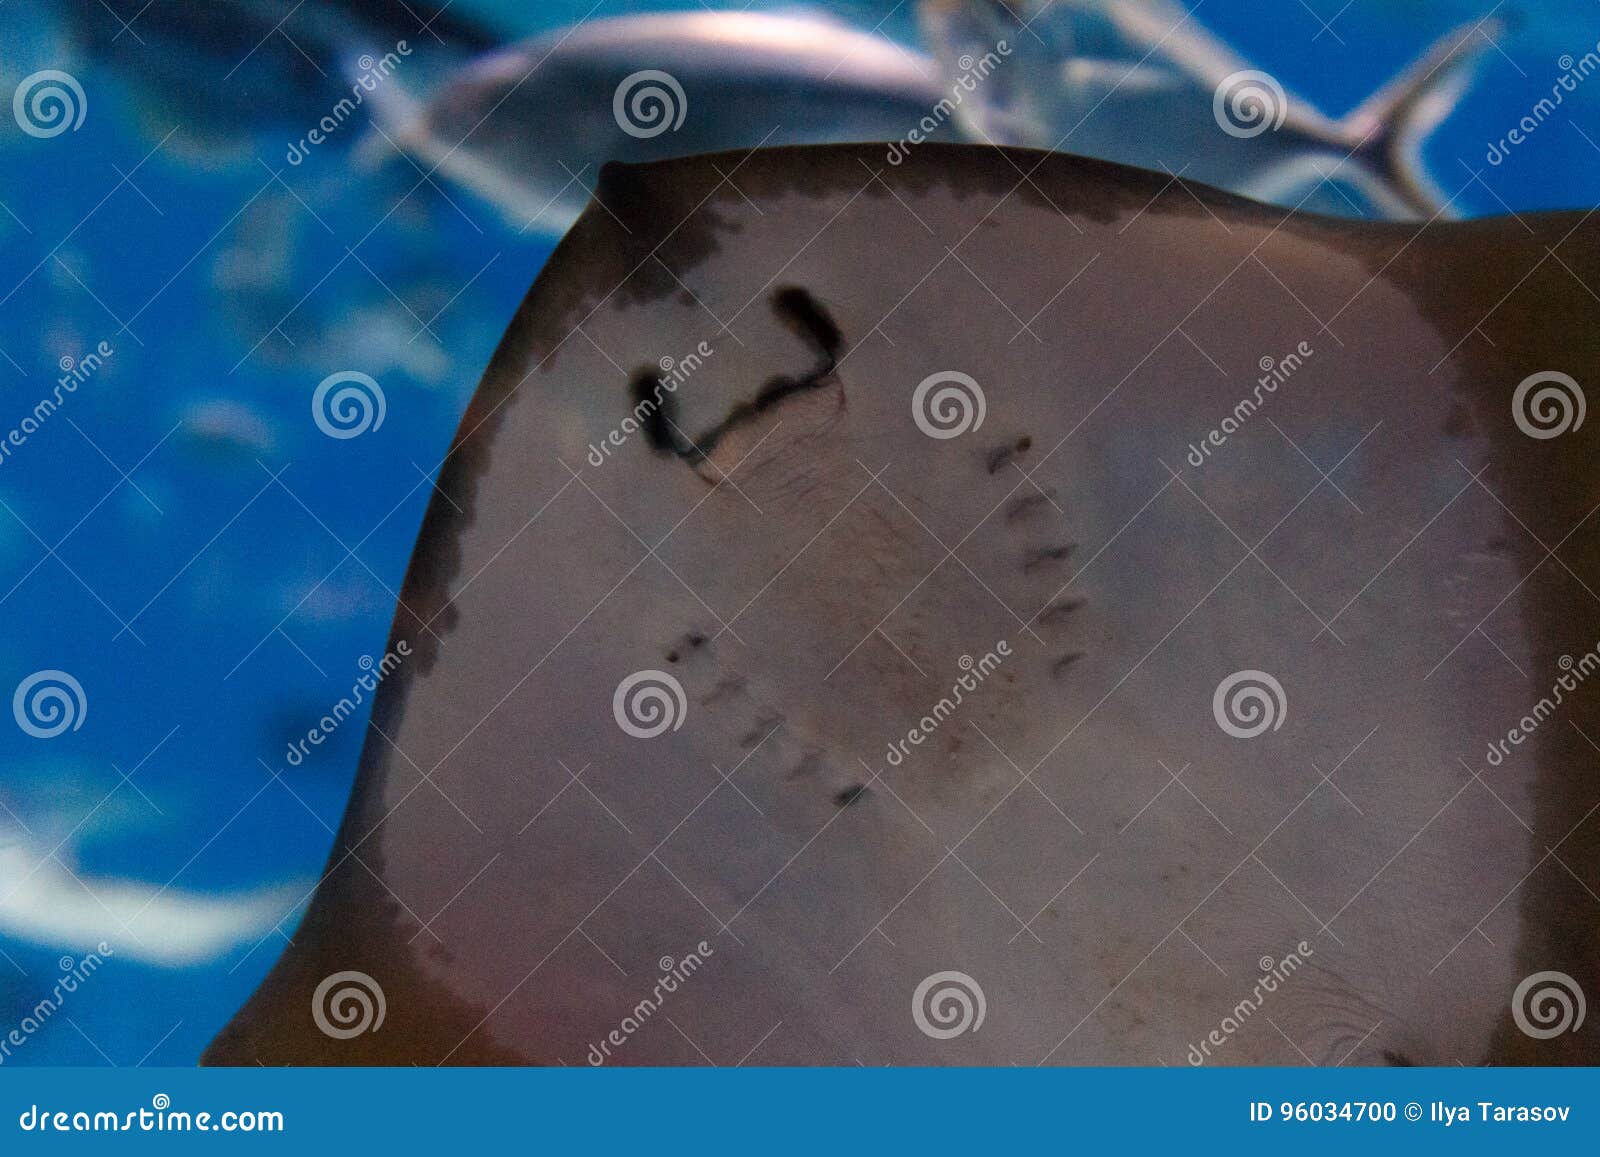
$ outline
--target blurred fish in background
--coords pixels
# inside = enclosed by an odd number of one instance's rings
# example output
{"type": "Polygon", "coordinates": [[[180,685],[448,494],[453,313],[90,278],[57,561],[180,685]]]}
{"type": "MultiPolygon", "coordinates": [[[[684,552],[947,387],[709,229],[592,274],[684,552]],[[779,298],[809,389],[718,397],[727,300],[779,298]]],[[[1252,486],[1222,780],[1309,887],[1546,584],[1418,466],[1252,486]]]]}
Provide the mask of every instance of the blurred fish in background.
{"type": "Polygon", "coordinates": [[[327,856],[367,730],[362,678],[382,648],[416,530],[459,415],[513,310],[605,162],[800,141],[881,139],[886,153],[934,137],[1050,146],[1155,167],[1289,205],[1355,216],[1467,215],[1600,204],[1600,87],[1576,86],[1552,114],[1534,108],[1600,40],[1600,10],[1588,0],[1421,0],[1346,8],[1246,0],[1181,8],[1159,0],[943,0],[747,5],[737,11],[620,0],[248,0],[214,5],[172,0],[0,4],[0,187],[0,610],[6,624],[0,702],[38,675],[69,672],[82,693],[59,731],[15,708],[0,730],[0,1033],[29,1014],[63,962],[105,941],[116,950],[64,1011],[4,1063],[189,1063],[272,964],[327,856]],[[342,414],[316,407],[328,396],[363,399],[342,414]]]}

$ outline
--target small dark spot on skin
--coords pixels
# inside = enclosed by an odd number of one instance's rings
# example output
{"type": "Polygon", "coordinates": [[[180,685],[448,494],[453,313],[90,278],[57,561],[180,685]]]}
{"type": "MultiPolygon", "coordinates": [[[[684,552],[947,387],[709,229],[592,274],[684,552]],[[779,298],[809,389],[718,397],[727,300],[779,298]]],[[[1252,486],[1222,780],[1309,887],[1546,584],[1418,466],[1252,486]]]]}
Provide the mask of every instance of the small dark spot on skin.
{"type": "Polygon", "coordinates": [[[765,739],[774,729],[785,721],[782,715],[773,714],[764,716],[758,719],[754,725],[753,729],[746,733],[739,741],[742,747],[751,747],[765,739]]]}
{"type": "Polygon", "coordinates": [[[866,785],[857,783],[839,792],[834,796],[834,803],[841,808],[848,807],[859,799],[869,794],[869,790],[866,785]]]}
{"type": "Polygon", "coordinates": [[[836,360],[843,347],[843,335],[822,305],[805,289],[791,286],[777,290],[772,299],[773,307],[779,317],[804,339],[819,346],[830,361],[836,360]]]}
{"type": "Polygon", "coordinates": [[[1056,660],[1052,667],[1052,678],[1061,678],[1071,666],[1083,657],[1083,652],[1069,652],[1056,660]]]}
{"type": "Polygon", "coordinates": [[[1076,548],[1076,544],[1065,544],[1058,546],[1045,548],[1032,552],[1024,562],[1024,572],[1030,572],[1050,563],[1062,561],[1069,557],[1076,548]]]}
{"type": "Polygon", "coordinates": [[[710,693],[701,700],[702,704],[708,706],[722,699],[743,691],[745,685],[743,679],[733,678],[726,678],[719,681],[712,689],[710,693]]]}
{"type": "Polygon", "coordinates": [[[680,656],[676,650],[669,650],[664,658],[670,663],[675,663],[679,662],[680,656]]]}
{"type": "Polygon", "coordinates": [[[1048,608],[1040,614],[1039,621],[1043,624],[1058,622],[1066,618],[1083,606],[1085,599],[1081,597],[1071,597],[1059,601],[1048,608]]]}
{"type": "Polygon", "coordinates": [[[1015,521],[1019,520],[1043,506],[1048,505],[1051,501],[1050,492],[1035,492],[1018,498],[1008,507],[1006,516],[1008,521],[1015,521]]]}
{"type": "Polygon", "coordinates": [[[641,430],[652,449],[661,454],[678,454],[683,452],[677,430],[677,399],[661,386],[657,373],[653,370],[640,370],[630,381],[629,394],[635,414],[639,416],[641,430]]]}
{"type": "Polygon", "coordinates": [[[798,765],[787,774],[787,778],[791,780],[810,777],[816,774],[823,766],[823,761],[819,753],[814,751],[805,753],[798,765]]]}
{"type": "Polygon", "coordinates": [[[998,447],[990,451],[987,457],[987,467],[990,474],[996,473],[1009,461],[1016,455],[1026,452],[1032,446],[1032,440],[1030,436],[1024,435],[1017,439],[1014,443],[998,447]]]}
{"type": "Polygon", "coordinates": [[[692,649],[697,649],[704,645],[707,641],[706,636],[697,632],[691,632],[687,638],[687,642],[692,649]]]}
{"type": "Polygon", "coordinates": [[[1401,1052],[1385,1048],[1381,1054],[1385,1061],[1391,1065],[1402,1067],[1414,1067],[1415,1063],[1401,1052]]]}

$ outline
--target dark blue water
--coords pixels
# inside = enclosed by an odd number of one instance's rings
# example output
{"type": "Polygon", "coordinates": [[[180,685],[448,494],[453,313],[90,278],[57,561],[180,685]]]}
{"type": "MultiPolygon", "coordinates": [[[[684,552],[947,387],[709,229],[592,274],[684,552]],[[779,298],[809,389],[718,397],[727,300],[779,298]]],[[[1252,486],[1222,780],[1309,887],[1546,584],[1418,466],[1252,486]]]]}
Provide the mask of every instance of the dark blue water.
{"type": "MultiPolygon", "coordinates": [[[[116,930],[116,881],[132,881],[159,905],[248,898],[272,888],[278,927],[240,937],[197,964],[155,963],[165,948],[113,936],[114,957],[4,1063],[189,1063],[272,964],[326,858],[363,742],[365,710],[294,766],[285,749],[344,695],[383,647],[401,578],[438,464],[490,351],[550,248],[550,240],[509,230],[483,201],[422,173],[372,138],[364,113],[292,167],[284,150],[323,110],[351,47],[312,32],[262,39],[246,18],[196,4],[189,33],[130,2],[0,5],[0,97],[40,68],[66,69],[83,85],[88,113],[78,131],[38,140],[0,111],[0,444],[17,429],[0,461],[0,693],[39,670],[64,670],[80,681],[86,706],[77,730],[38,740],[0,713],[0,1032],[23,1022],[80,944],[49,923],[88,903],[116,930]],[[331,439],[312,420],[311,395],[325,375],[348,368],[372,375],[386,398],[383,424],[357,438],[331,439]],[[37,403],[103,342],[110,353],[41,422],[19,432],[37,403]],[[15,910],[25,896],[44,896],[44,913],[15,910]]],[[[1491,53],[1476,88],[1429,142],[1428,161],[1470,215],[1600,203],[1600,78],[1576,93],[1501,165],[1486,165],[1485,150],[1551,89],[1564,53],[1580,57],[1600,40],[1600,7],[1586,0],[1540,0],[1502,9],[1516,24],[1491,53]]],[[[1461,3],[1212,2],[1196,15],[1289,85],[1336,113],[1351,107],[1445,29],[1490,7],[1461,3]]],[[[449,13],[491,39],[526,34],[588,14],[593,3],[456,3],[449,13]]],[[[420,35],[401,81],[425,87],[447,65],[445,45],[420,35]]],[[[910,37],[909,8],[859,3],[840,9],[869,25],[910,37]]],[[[374,0],[367,8],[403,29],[405,6],[374,0]]],[[[597,16],[661,6],[609,2],[597,16]]],[[[286,26],[299,32],[316,3],[286,26]]]]}

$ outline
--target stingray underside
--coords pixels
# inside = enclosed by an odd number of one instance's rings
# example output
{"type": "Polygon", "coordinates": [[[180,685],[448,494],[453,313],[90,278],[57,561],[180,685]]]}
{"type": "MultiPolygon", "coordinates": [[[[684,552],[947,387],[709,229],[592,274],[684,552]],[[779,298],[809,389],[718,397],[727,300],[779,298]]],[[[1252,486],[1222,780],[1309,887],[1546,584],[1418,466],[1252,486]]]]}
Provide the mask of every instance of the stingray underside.
{"type": "Polygon", "coordinates": [[[1600,229],[1578,213],[1416,227],[1340,222],[1253,203],[1160,174],[1028,150],[926,145],[892,166],[879,146],[827,146],[613,167],[517,313],[463,421],[425,521],[393,629],[413,654],[382,686],[348,814],[308,914],[273,972],[206,1054],[211,1063],[1573,1063],[1594,1061],[1600,1029],[1578,1011],[1600,988],[1600,688],[1583,681],[1600,660],[1600,503],[1582,386],[1600,379],[1600,229]],[[330,1035],[324,1002],[339,974],[358,974],[384,997],[381,1025],[330,1035]]]}

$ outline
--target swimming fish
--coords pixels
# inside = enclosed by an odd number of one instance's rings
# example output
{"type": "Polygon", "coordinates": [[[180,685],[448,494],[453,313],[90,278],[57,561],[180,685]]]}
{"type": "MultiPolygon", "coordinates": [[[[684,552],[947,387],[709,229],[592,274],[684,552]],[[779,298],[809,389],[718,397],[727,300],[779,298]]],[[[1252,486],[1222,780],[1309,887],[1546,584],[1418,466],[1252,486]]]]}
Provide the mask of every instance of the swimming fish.
{"type": "Polygon", "coordinates": [[[1584,401],[1600,370],[1600,227],[1590,211],[1419,226],[1339,220],[1262,204],[1166,174],[1039,150],[928,143],[888,166],[881,145],[789,147],[603,169],[596,198],[541,271],[503,338],[441,468],[392,628],[417,656],[382,685],[350,806],[305,919],[270,975],[204,1055],[209,1064],[1299,1064],[1595,1063],[1600,1027],[1582,1004],[1600,994],[1600,756],[1600,499],[1593,472],[1600,432],[1584,401]]]}
{"type": "Polygon", "coordinates": [[[1169,0],[923,0],[919,12],[926,39],[950,76],[967,74],[1000,41],[1012,48],[1004,66],[985,74],[961,112],[977,139],[1069,151],[1175,173],[1265,201],[1349,216],[1423,219],[1448,208],[1451,198],[1430,178],[1420,153],[1423,141],[1458,103],[1478,61],[1504,27],[1494,16],[1446,32],[1412,65],[1345,116],[1333,119],[1206,30],[1189,6],[1169,0]]]}
{"type": "Polygon", "coordinates": [[[945,95],[935,63],[925,56],[825,15],[695,11],[594,19],[474,60],[417,109],[400,100],[394,85],[387,93],[387,133],[419,158],[503,208],[514,227],[547,233],[563,232],[588,201],[601,164],[609,160],[640,161],[719,149],[843,140],[900,138],[945,95]]]}
{"type": "Polygon", "coordinates": [[[108,943],[118,958],[169,968],[191,967],[208,963],[238,947],[254,944],[271,935],[271,929],[291,915],[305,888],[264,888],[236,895],[202,893],[124,878],[93,876],[73,869],[57,854],[62,850],[12,843],[0,845],[0,936],[48,947],[82,953],[108,943]]]}

